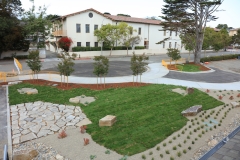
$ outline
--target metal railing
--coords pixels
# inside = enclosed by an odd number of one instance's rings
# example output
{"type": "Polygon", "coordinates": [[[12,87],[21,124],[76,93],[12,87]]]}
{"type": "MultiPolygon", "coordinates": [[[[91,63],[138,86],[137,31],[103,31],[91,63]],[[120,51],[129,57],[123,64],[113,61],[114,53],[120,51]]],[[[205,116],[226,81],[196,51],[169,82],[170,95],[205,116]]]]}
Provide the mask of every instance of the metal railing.
{"type": "Polygon", "coordinates": [[[7,145],[4,145],[4,149],[3,160],[9,160],[8,152],[8,148],[7,145]]]}

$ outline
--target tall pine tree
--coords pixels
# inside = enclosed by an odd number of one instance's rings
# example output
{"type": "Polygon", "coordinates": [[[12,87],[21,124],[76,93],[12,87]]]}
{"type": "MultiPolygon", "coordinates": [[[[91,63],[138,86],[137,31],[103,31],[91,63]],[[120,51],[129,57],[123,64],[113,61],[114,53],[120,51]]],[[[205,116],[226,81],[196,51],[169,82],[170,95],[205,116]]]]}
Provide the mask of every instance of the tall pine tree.
{"type": "MultiPolygon", "coordinates": [[[[166,3],[162,9],[162,14],[165,15],[160,17],[165,21],[161,23],[163,26],[163,30],[167,30],[177,32],[182,35],[186,35],[185,36],[189,35],[189,37],[193,36],[195,37],[195,41],[196,43],[194,49],[194,62],[196,63],[200,63],[201,54],[202,46],[203,42],[204,32],[207,22],[213,21],[217,19],[213,14],[218,8],[222,3],[225,0],[164,0],[165,4],[166,3]]],[[[161,43],[162,41],[158,42],[161,43]]]]}

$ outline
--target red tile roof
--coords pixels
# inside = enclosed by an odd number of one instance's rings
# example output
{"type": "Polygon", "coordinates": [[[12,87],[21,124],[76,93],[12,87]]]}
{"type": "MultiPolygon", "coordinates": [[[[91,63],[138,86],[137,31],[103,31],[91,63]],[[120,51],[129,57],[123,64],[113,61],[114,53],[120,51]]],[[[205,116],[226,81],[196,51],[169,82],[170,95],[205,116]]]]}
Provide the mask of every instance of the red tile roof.
{"type": "Polygon", "coordinates": [[[139,18],[131,17],[119,16],[104,14],[103,14],[100,12],[92,8],[88,9],[81,11],[66,15],[65,15],[60,18],[64,19],[68,17],[83,13],[85,12],[92,11],[105,17],[110,19],[114,21],[121,22],[129,22],[136,23],[151,24],[158,25],[162,22],[159,20],[155,20],[149,19],[139,18]]]}

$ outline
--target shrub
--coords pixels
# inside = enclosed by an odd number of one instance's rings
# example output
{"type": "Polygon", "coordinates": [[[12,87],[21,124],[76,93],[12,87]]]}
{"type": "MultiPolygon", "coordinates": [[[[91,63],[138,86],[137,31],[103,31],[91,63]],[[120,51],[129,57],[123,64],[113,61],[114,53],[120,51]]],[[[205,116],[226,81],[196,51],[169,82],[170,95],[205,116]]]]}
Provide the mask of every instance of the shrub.
{"type": "Polygon", "coordinates": [[[135,50],[144,49],[145,49],[145,46],[135,46],[135,50]]]}
{"type": "Polygon", "coordinates": [[[190,139],[190,136],[187,136],[187,139],[190,139]]]}
{"type": "Polygon", "coordinates": [[[142,155],[142,159],[146,160],[144,159],[146,159],[146,156],[144,155],[142,155]]]}
{"type": "Polygon", "coordinates": [[[177,155],[179,157],[181,157],[182,153],[181,155],[181,152],[178,152],[177,155]]]}
{"type": "Polygon", "coordinates": [[[191,150],[191,147],[189,145],[188,149],[191,150]]]}
{"type": "Polygon", "coordinates": [[[208,57],[201,58],[200,61],[203,62],[215,61],[219,61],[224,60],[238,58],[236,57],[240,56],[240,54],[233,54],[235,55],[232,54],[230,55],[224,55],[220,56],[208,57]]]}
{"type": "Polygon", "coordinates": [[[67,37],[62,37],[58,42],[59,48],[63,49],[65,52],[68,52],[70,47],[73,42],[71,38],[67,37]]]}
{"type": "Polygon", "coordinates": [[[175,146],[174,145],[173,150],[176,150],[178,148],[175,146]]]}
{"type": "Polygon", "coordinates": [[[174,160],[174,159],[171,155],[170,160],[174,160]]]}
{"type": "Polygon", "coordinates": [[[181,147],[181,144],[179,142],[178,146],[181,147]]]}
{"type": "Polygon", "coordinates": [[[192,141],[192,145],[193,144],[196,142],[192,141]]]}
{"type": "Polygon", "coordinates": [[[63,130],[59,133],[58,138],[61,139],[67,137],[67,135],[65,131],[63,130]]]}
{"type": "Polygon", "coordinates": [[[160,148],[158,145],[156,149],[157,150],[158,150],[159,152],[160,148]]]}
{"type": "Polygon", "coordinates": [[[163,154],[160,154],[160,157],[163,158],[163,154]]]}
{"type": "Polygon", "coordinates": [[[166,143],[163,143],[164,148],[166,145],[166,143]]]}
{"type": "Polygon", "coordinates": [[[154,153],[151,151],[150,150],[149,155],[152,155],[154,153]]]}
{"type": "Polygon", "coordinates": [[[197,136],[201,138],[203,136],[200,134],[197,136]]]}
{"type": "Polygon", "coordinates": [[[186,149],[184,149],[183,152],[185,155],[187,153],[186,149]]]}
{"type": "Polygon", "coordinates": [[[168,154],[170,153],[169,150],[166,150],[165,153],[168,154]]]}
{"type": "Polygon", "coordinates": [[[171,139],[170,141],[169,139],[169,143],[172,143],[171,139]]]}
{"type": "Polygon", "coordinates": [[[106,150],[105,153],[106,154],[110,154],[110,150],[106,150]]]}
{"type": "Polygon", "coordinates": [[[173,139],[174,140],[177,138],[174,136],[173,139]]]}

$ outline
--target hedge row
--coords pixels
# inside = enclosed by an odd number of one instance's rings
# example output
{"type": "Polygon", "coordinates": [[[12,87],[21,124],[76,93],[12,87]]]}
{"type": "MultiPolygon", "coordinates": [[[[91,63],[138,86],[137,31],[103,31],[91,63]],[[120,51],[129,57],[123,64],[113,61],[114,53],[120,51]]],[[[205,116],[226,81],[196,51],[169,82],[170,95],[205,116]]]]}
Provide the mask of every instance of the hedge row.
{"type": "Polygon", "coordinates": [[[233,54],[229,55],[225,55],[219,56],[207,57],[201,58],[200,62],[201,61],[202,62],[217,61],[225,60],[229,59],[233,59],[238,58],[239,55],[240,57],[240,54],[233,54]]]}
{"type": "MultiPolygon", "coordinates": [[[[73,52],[84,51],[101,51],[101,48],[102,47],[81,47],[77,46],[79,47],[73,47],[72,50],[73,52]]],[[[112,49],[114,50],[127,50],[127,47],[123,46],[117,46],[112,49]]],[[[137,46],[135,47],[136,51],[138,49],[143,49],[146,47],[142,46],[137,46]]],[[[109,47],[103,47],[102,50],[106,51],[107,50],[111,50],[111,48],[109,47]]],[[[129,47],[128,50],[130,50],[133,48],[129,47]]]]}
{"type": "MultiPolygon", "coordinates": [[[[28,55],[16,55],[14,58],[18,59],[28,59],[28,55]]],[[[12,58],[14,57],[4,57],[3,59],[7,60],[10,59],[14,59],[12,58]]]]}

